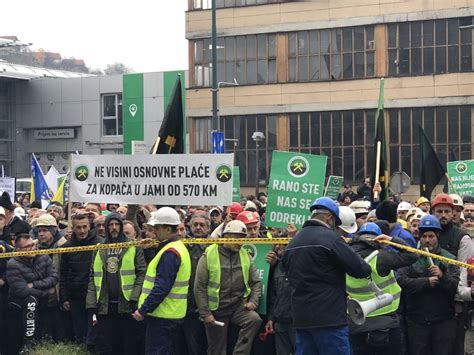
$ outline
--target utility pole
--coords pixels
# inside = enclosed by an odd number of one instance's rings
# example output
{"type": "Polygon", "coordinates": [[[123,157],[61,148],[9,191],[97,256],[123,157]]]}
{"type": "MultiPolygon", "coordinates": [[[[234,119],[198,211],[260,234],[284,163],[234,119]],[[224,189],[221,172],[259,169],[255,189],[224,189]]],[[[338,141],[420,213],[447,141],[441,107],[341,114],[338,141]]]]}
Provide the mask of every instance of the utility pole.
{"type": "Polygon", "coordinates": [[[218,92],[217,69],[217,59],[216,28],[216,0],[212,0],[212,24],[211,35],[212,57],[212,118],[212,131],[218,131],[219,124],[218,109],[217,103],[218,97],[217,98],[218,92]]]}

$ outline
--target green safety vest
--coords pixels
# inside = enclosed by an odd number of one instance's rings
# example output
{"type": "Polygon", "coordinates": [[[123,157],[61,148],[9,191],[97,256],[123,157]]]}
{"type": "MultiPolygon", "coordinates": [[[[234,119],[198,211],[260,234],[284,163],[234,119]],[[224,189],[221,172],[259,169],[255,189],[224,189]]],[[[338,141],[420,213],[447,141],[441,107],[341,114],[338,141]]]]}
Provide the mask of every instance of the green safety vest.
{"type": "MultiPolygon", "coordinates": [[[[394,300],[391,304],[372,312],[367,315],[367,317],[374,317],[395,312],[398,309],[400,301],[401,289],[395,278],[393,270],[388,275],[383,277],[378,274],[376,266],[378,257],[376,255],[369,263],[372,270],[371,279],[383,293],[387,293],[392,295],[394,300]]],[[[361,279],[356,279],[346,274],[346,290],[350,297],[359,301],[364,301],[375,298],[376,294],[370,289],[369,284],[370,280],[365,278],[361,279]]]]}
{"type": "Polygon", "coordinates": [[[189,281],[191,274],[191,263],[189,253],[182,241],[178,240],[166,244],[153,259],[148,266],[140,297],[138,306],[141,307],[153,288],[157,277],[156,273],[158,264],[164,252],[169,249],[173,249],[178,252],[181,261],[175,281],[169,293],[160,304],[151,312],[147,314],[151,316],[168,319],[181,319],[185,317],[187,308],[187,298],[189,286],[189,281]]]}
{"type": "MultiPolygon", "coordinates": [[[[209,277],[207,289],[208,295],[208,304],[211,311],[217,310],[219,303],[219,297],[221,277],[220,259],[217,244],[211,244],[205,251],[207,259],[207,265],[209,277]]],[[[251,291],[248,281],[249,281],[250,264],[250,256],[244,248],[241,248],[239,252],[241,266],[245,290],[243,297],[244,300],[250,295],[251,291]]]]}
{"type": "MultiPolygon", "coordinates": [[[[135,282],[136,277],[135,270],[135,257],[136,251],[135,247],[129,247],[125,252],[121,260],[119,274],[120,272],[120,279],[121,287],[124,298],[129,302],[131,295],[135,282]]],[[[93,269],[94,282],[96,290],[96,299],[98,303],[100,294],[102,287],[104,268],[102,258],[100,252],[97,252],[94,260],[93,269]]]]}

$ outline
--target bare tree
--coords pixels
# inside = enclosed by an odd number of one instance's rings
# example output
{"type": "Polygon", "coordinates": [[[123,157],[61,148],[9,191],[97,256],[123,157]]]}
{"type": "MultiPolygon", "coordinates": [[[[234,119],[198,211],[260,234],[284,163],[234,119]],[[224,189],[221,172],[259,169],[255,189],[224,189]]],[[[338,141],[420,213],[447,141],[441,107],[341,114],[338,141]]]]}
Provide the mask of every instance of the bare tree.
{"type": "Polygon", "coordinates": [[[132,72],[132,69],[126,66],[125,65],[124,63],[116,62],[112,64],[108,64],[104,70],[105,75],[125,74],[132,72]]]}

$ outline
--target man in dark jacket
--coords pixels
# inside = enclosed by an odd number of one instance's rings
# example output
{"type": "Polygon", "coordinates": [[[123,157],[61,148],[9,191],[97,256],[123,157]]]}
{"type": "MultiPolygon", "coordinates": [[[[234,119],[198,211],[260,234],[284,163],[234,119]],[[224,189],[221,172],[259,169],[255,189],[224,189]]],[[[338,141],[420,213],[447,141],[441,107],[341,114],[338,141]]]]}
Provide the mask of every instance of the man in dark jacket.
{"type": "MultiPolygon", "coordinates": [[[[41,339],[43,335],[42,317],[46,308],[48,298],[48,294],[54,292],[54,288],[58,281],[58,276],[56,271],[49,256],[45,255],[36,256],[18,257],[9,260],[7,266],[7,281],[9,285],[9,312],[8,316],[9,322],[9,340],[8,345],[9,349],[8,354],[17,354],[26,342],[26,346],[32,345],[33,341],[41,339]]],[[[16,251],[27,251],[34,250],[37,246],[28,234],[19,234],[16,239],[16,251]]]]}
{"type": "Polygon", "coordinates": [[[387,221],[389,223],[390,235],[392,237],[398,237],[402,239],[408,246],[416,248],[416,242],[414,238],[408,231],[404,230],[401,224],[397,223],[397,204],[391,201],[385,200],[378,205],[376,209],[376,215],[379,220],[387,221]]]}
{"type": "MultiPolygon", "coordinates": [[[[391,293],[394,299],[391,304],[378,310],[376,314],[368,314],[364,324],[360,325],[350,322],[350,341],[354,355],[376,354],[397,355],[401,353],[401,335],[400,323],[397,312],[400,296],[400,288],[396,283],[393,271],[412,264],[417,261],[418,255],[401,250],[397,252],[386,250],[378,241],[388,240],[403,245],[407,245],[401,238],[382,235],[382,230],[374,223],[367,223],[361,226],[359,234],[352,239],[350,245],[364,260],[374,251],[378,251],[374,261],[370,262],[372,269],[372,275],[371,280],[376,283],[384,284],[385,288],[381,288],[383,292],[391,293]]],[[[352,278],[346,278],[347,290],[351,297],[359,301],[366,301],[356,296],[360,294],[370,295],[370,290],[351,289],[352,278]]]]}
{"type": "Polygon", "coordinates": [[[29,233],[30,229],[31,229],[27,222],[23,221],[20,217],[15,216],[14,211],[15,207],[12,203],[8,192],[4,192],[0,198],[0,207],[3,207],[5,211],[5,222],[4,226],[0,226],[0,239],[10,244],[14,240],[16,235],[24,233],[29,233]]]}
{"type": "MultiPolygon", "coordinates": [[[[59,293],[60,303],[65,311],[70,311],[73,325],[74,335],[77,341],[84,342],[88,333],[88,328],[92,333],[92,325],[88,319],[85,305],[93,254],[92,250],[87,252],[69,253],[62,254],[60,265],[60,282],[59,293]]],[[[64,246],[65,248],[70,247],[76,247],[99,244],[104,240],[91,233],[88,217],[85,215],[80,214],[72,216],[73,232],[71,238],[64,246]]]]}
{"type": "MultiPolygon", "coordinates": [[[[415,264],[399,269],[397,280],[406,295],[406,324],[409,342],[410,353],[419,355],[432,354],[447,355],[452,354],[456,333],[456,322],[454,318],[454,297],[456,293],[459,281],[459,267],[443,263],[436,259],[421,257],[415,264]]],[[[440,255],[454,260],[454,256],[439,246],[438,235],[441,228],[436,216],[427,215],[421,219],[419,230],[421,247],[426,248],[432,253],[440,255]]]]}
{"type": "Polygon", "coordinates": [[[283,267],[287,272],[289,280],[294,289],[292,297],[292,311],[294,326],[297,333],[296,347],[298,352],[316,354],[350,354],[351,350],[348,337],[346,291],[346,273],[356,278],[365,278],[371,274],[371,267],[353,250],[346,244],[338,233],[334,231],[337,226],[341,224],[338,207],[333,200],[323,197],[316,200],[311,207],[311,219],[305,222],[302,229],[287,246],[283,259],[283,267]]]}
{"type": "MultiPolygon", "coordinates": [[[[98,319],[93,323],[97,331],[96,352],[100,354],[135,354],[140,346],[140,333],[139,324],[133,320],[132,314],[136,309],[146,271],[146,265],[142,248],[131,247],[127,249],[115,248],[98,251],[95,255],[87,294],[86,307],[92,317],[98,319]]],[[[112,213],[105,218],[105,232],[106,238],[104,243],[109,244],[120,243],[129,241],[123,233],[123,224],[120,214],[112,213]]]]}

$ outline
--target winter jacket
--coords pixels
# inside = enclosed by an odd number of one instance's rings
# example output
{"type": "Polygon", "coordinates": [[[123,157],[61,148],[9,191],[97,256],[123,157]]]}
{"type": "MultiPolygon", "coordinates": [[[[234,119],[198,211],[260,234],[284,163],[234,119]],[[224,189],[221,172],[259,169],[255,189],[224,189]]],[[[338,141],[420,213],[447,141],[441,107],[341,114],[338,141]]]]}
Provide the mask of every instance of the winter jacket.
{"type": "Polygon", "coordinates": [[[398,237],[404,241],[407,245],[411,247],[416,248],[416,242],[414,238],[411,234],[411,233],[403,229],[402,225],[398,223],[396,223],[393,227],[390,232],[390,236],[393,237],[398,237]]]}
{"type": "MultiPolygon", "coordinates": [[[[107,279],[108,273],[106,272],[107,262],[107,250],[100,250],[94,253],[93,259],[94,261],[98,252],[102,260],[103,270],[103,280],[99,299],[97,302],[96,287],[94,282],[93,260],[91,267],[90,279],[87,292],[86,305],[86,309],[97,309],[97,314],[104,315],[108,313],[109,305],[109,290],[107,286],[107,279]]],[[[144,257],[142,248],[136,248],[134,261],[136,278],[129,301],[126,300],[121,292],[119,292],[118,303],[118,313],[132,313],[132,307],[134,311],[140,295],[146,272],[147,266],[144,257]]],[[[129,241],[123,233],[123,224],[119,215],[115,213],[110,213],[105,220],[105,229],[106,237],[103,243],[109,244],[125,242],[129,241]],[[114,239],[109,235],[109,225],[112,219],[118,220],[120,224],[120,230],[118,238],[114,239]]],[[[118,257],[118,271],[121,268],[123,257],[127,249],[122,248],[118,257]]],[[[119,285],[119,290],[121,290],[120,277],[118,277],[119,285]]]]}
{"type": "Polygon", "coordinates": [[[453,222],[450,222],[446,225],[442,225],[442,230],[439,235],[438,239],[440,247],[444,249],[453,255],[459,260],[464,261],[472,255],[467,255],[463,251],[466,247],[466,245],[471,243],[471,239],[468,233],[454,225],[453,222]]]}
{"type": "Polygon", "coordinates": [[[288,278],[284,271],[281,263],[279,263],[275,266],[270,284],[270,293],[269,302],[267,307],[268,315],[268,319],[273,321],[275,323],[281,323],[292,324],[292,314],[291,297],[293,290],[288,278]]]}
{"type": "MultiPolygon", "coordinates": [[[[222,245],[219,245],[218,249],[221,272],[218,309],[214,312],[220,316],[224,316],[231,315],[236,307],[243,302],[250,302],[258,306],[261,293],[261,283],[253,262],[251,262],[249,272],[248,284],[251,290],[248,300],[243,300],[243,296],[245,289],[239,253],[230,251],[222,245]]],[[[194,294],[196,303],[200,314],[203,318],[211,314],[208,303],[208,292],[207,287],[209,278],[207,262],[207,258],[204,253],[199,261],[196,272],[194,287],[194,294]]]]}
{"type": "MultiPolygon", "coordinates": [[[[90,273],[93,254],[93,251],[84,251],[86,252],[66,253],[62,254],[60,264],[60,276],[59,295],[61,304],[70,300],[75,300],[84,301],[86,297],[90,277],[90,273]]],[[[83,240],[78,240],[74,232],[70,240],[62,247],[76,247],[99,244],[103,242],[103,238],[90,234],[83,240]]]]}
{"type": "MultiPolygon", "coordinates": [[[[412,265],[399,269],[397,275],[397,281],[404,292],[406,305],[405,310],[405,314],[408,319],[419,324],[428,324],[448,320],[454,318],[454,301],[459,281],[459,269],[456,265],[445,264],[436,259],[433,259],[434,264],[438,266],[443,273],[443,277],[439,279],[439,284],[433,287],[430,286],[429,277],[431,276],[429,272],[429,263],[426,257],[421,257],[418,261],[412,265]]],[[[444,249],[438,247],[433,253],[449,258],[454,259],[456,258],[444,249]]]]}
{"type": "Polygon", "coordinates": [[[332,230],[323,222],[312,219],[304,223],[302,230],[291,240],[286,249],[283,258],[283,267],[286,271],[290,282],[294,289],[292,299],[294,328],[335,327],[347,325],[346,282],[346,273],[356,278],[365,278],[371,274],[371,267],[350,247],[345,243],[339,234],[332,230]]]}
{"type": "MultiPolygon", "coordinates": [[[[190,256],[191,266],[191,274],[189,282],[188,302],[187,309],[187,314],[197,313],[197,307],[193,292],[197,267],[199,260],[203,254],[207,246],[206,245],[192,244],[187,244],[186,246],[188,250],[190,256]]],[[[185,238],[194,238],[190,235],[185,238]]]]}
{"type": "Polygon", "coordinates": [[[9,286],[9,299],[24,299],[29,296],[33,296],[37,298],[43,298],[48,296],[48,290],[55,287],[58,281],[58,276],[57,272],[54,268],[51,258],[46,255],[40,255],[33,258],[25,258],[21,257],[10,259],[7,264],[7,271],[6,275],[9,286]],[[30,288],[26,284],[32,283],[34,287],[30,288]]]}

